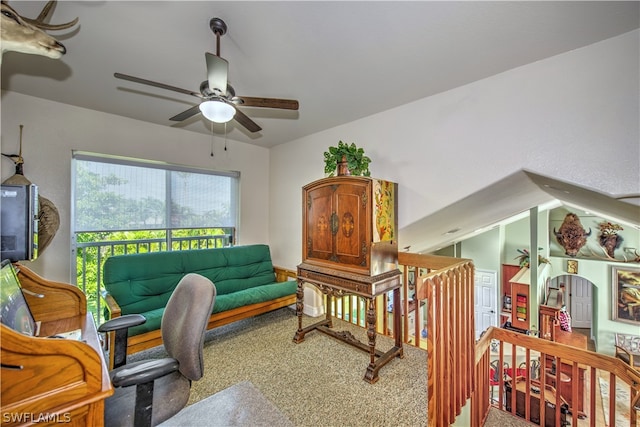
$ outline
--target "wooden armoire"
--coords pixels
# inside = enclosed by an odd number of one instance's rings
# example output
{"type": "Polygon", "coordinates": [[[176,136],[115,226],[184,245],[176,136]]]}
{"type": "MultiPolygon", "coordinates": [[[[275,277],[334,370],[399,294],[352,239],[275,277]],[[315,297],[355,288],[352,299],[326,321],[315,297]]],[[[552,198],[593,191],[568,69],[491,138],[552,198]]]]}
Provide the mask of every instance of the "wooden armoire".
{"type": "Polygon", "coordinates": [[[397,239],[397,184],[387,181],[366,177],[337,176],[315,181],[303,187],[303,263],[326,266],[342,271],[371,276],[376,275],[397,269],[398,244],[397,239]]]}
{"type": "MultiPolygon", "coordinates": [[[[298,267],[298,285],[296,303],[298,327],[293,341],[300,344],[309,331],[318,330],[361,349],[369,351],[370,361],[363,380],[374,383],[378,380],[378,372],[384,365],[394,359],[403,357],[401,334],[395,333],[395,345],[385,353],[376,350],[376,297],[393,290],[393,307],[400,307],[401,274],[398,268],[397,217],[397,183],[366,177],[339,176],[318,180],[303,187],[303,235],[302,262],[298,267]],[[332,297],[340,298],[346,295],[354,295],[365,298],[368,345],[359,341],[351,333],[334,332],[331,315],[332,297]],[[304,283],[312,284],[326,296],[325,319],[304,328],[302,322],[304,290],[304,283]]],[[[395,309],[393,319],[393,330],[401,331],[401,310],[395,309]]]]}

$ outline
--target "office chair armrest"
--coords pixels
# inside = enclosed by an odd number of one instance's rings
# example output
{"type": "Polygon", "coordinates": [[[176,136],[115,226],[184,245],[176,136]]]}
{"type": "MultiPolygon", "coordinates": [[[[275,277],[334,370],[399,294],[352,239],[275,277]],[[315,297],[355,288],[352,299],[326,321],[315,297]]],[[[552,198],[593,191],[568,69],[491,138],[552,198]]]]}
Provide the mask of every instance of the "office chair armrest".
{"type": "Polygon", "coordinates": [[[136,326],[142,324],[146,322],[146,318],[139,314],[129,314],[112,319],[107,321],[98,327],[98,332],[108,332],[123,329],[128,329],[129,327],[136,326]]]}
{"type": "Polygon", "coordinates": [[[114,375],[112,379],[112,384],[117,387],[125,387],[135,385],[148,383],[178,370],[179,364],[177,360],[172,358],[165,358],[163,359],[151,360],[145,363],[139,364],[131,368],[123,368],[114,375]]]}
{"type": "Polygon", "coordinates": [[[127,315],[121,316],[109,320],[104,323],[98,328],[98,332],[103,333],[107,333],[107,339],[108,343],[106,347],[111,353],[110,358],[113,364],[112,368],[117,368],[126,364],[126,360],[128,343],[128,331],[130,327],[136,326],[145,323],[146,319],[143,315],[137,314],[131,314],[127,315]]]}

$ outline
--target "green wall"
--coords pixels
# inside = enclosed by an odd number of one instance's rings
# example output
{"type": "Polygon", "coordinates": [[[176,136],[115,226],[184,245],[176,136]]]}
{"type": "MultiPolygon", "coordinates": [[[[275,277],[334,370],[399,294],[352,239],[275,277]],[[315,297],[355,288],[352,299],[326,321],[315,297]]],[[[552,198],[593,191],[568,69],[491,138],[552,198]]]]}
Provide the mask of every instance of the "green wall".
{"type": "MultiPolygon", "coordinates": [[[[592,329],[597,351],[609,355],[614,355],[614,338],[616,332],[623,333],[640,334],[640,326],[612,320],[612,270],[613,266],[639,268],[638,264],[610,262],[596,259],[587,259],[578,257],[578,275],[594,283],[593,296],[592,329]]],[[[530,248],[530,226],[528,216],[505,225],[500,226],[461,242],[461,257],[472,259],[476,268],[498,271],[498,296],[500,296],[501,264],[517,264],[518,249],[530,248]]],[[[544,293],[544,278],[567,274],[567,260],[572,258],[558,254],[557,245],[553,236],[553,227],[557,225],[558,214],[566,207],[558,210],[538,212],[538,246],[544,248],[537,253],[550,260],[550,264],[542,270],[541,286],[532,287],[530,294],[539,298],[532,298],[531,310],[532,314],[531,328],[537,327],[538,307],[544,293]],[[554,255],[550,256],[550,247],[554,255]]],[[[634,228],[627,227],[626,243],[632,245],[637,244],[634,240],[634,228]]],[[[593,225],[599,218],[590,218],[584,223],[593,229],[592,240],[597,233],[597,228],[593,225]]]]}

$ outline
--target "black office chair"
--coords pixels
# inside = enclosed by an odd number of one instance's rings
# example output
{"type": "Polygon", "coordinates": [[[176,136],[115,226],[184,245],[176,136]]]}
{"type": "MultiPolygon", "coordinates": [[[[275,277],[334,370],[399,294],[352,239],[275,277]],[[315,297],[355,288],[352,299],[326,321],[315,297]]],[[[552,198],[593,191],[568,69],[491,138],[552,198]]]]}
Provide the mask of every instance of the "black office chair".
{"type": "MultiPolygon", "coordinates": [[[[188,273],[178,284],[168,302],[162,317],[161,330],[164,347],[169,357],[155,360],[145,360],[123,365],[112,370],[110,374],[115,393],[105,401],[105,426],[154,426],[166,420],[181,410],[188,403],[191,381],[199,380],[203,375],[203,348],[206,326],[214,305],[216,294],[215,286],[210,280],[198,274],[188,273]]],[[[109,320],[100,328],[104,331],[112,330],[109,320]]],[[[126,321],[115,322],[115,327],[121,327],[126,321]]]]}

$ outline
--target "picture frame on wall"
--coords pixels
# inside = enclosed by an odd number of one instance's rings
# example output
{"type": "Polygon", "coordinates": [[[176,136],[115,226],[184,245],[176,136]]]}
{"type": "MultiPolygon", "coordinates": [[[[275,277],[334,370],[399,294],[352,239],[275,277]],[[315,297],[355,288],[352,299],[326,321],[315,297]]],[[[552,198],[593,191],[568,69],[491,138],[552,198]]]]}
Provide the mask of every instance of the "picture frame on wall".
{"type": "Polygon", "coordinates": [[[634,324],[640,326],[640,268],[618,267],[613,266],[612,269],[612,285],[613,297],[612,295],[613,306],[612,319],[617,321],[634,324]]]}

